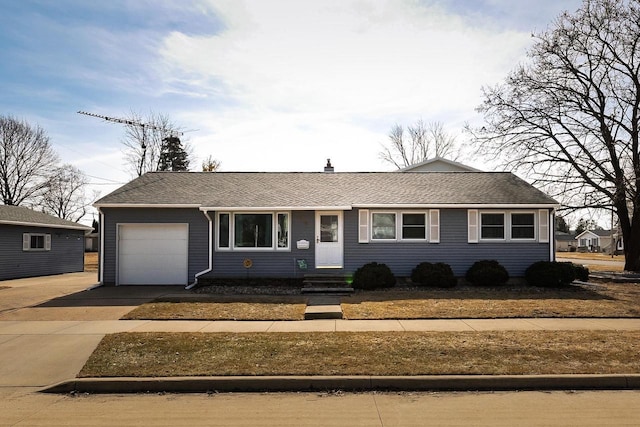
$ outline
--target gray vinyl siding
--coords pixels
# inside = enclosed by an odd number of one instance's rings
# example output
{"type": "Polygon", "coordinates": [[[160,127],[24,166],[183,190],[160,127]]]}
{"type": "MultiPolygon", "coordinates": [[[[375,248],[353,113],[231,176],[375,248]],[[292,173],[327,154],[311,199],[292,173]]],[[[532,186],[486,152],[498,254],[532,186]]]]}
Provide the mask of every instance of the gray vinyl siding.
{"type": "Polygon", "coordinates": [[[84,234],[82,230],[5,225],[0,225],[0,280],[50,275],[83,271],[84,267],[84,234]],[[22,251],[23,233],[51,234],[51,251],[22,251]]]}
{"type": "Polygon", "coordinates": [[[485,259],[495,259],[505,266],[511,276],[522,277],[526,268],[534,262],[542,260],[549,261],[550,244],[534,242],[467,243],[467,209],[441,209],[440,214],[440,243],[412,242],[380,242],[358,243],[358,223],[357,210],[345,212],[345,271],[352,272],[365,263],[376,261],[387,264],[396,276],[403,277],[409,276],[413,268],[420,262],[445,262],[451,266],[456,276],[464,276],[467,270],[475,261],[485,259]]]}
{"type": "Polygon", "coordinates": [[[315,254],[314,250],[315,230],[315,211],[293,211],[291,215],[290,250],[240,251],[218,250],[213,253],[213,268],[211,272],[202,277],[267,277],[290,278],[301,277],[305,274],[314,273],[315,254]],[[310,249],[297,249],[296,244],[297,240],[306,240],[310,242],[310,249]],[[298,260],[305,260],[308,267],[305,271],[298,267],[298,260]],[[244,268],[244,259],[249,259],[253,262],[251,268],[244,268]]]}
{"type": "Polygon", "coordinates": [[[358,210],[344,211],[344,269],[315,269],[315,211],[292,211],[291,251],[215,251],[213,257],[213,270],[202,277],[300,277],[305,274],[324,273],[349,274],[368,262],[382,262],[388,265],[397,276],[406,278],[417,264],[424,261],[449,263],[457,276],[464,276],[467,270],[475,261],[485,259],[496,259],[506,267],[512,277],[521,277],[528,266],[539,260],[549,260],[550,247],[548,243],[528,242],[481,243],[471,244],[467,243],[467,209],[449,209],[440,211],[440,243],[412,242],[380,242],[358,243],[358,210]],[[308,240],[311,247],[307,250],[297,250],[295,242],[302,239],[308,240]],[[297,265],[299,259],[307,260],[308,270],[300,270],[297,265]],[[251,268],[244,268],[243,261],[250,258],[252,264],[251,268]]]}
{"type": "Polygon", "coordinates": [[[188,279],[189,283],[193,282],[196,274],[208,268],[208,259],[209,255],[208,244],[209,240],[208,236],[209,230],[208,221],[202,212],[195,208],[187,209],[129,208],[101,208],[104,215],[104,264],[103,283],[109,285],[115,284],[117,267],[117,224],[130,223],[150,224],[157,223],[185,223],[189,224],[188,249],[188,279]]]}
{"type": "MultiPolygon", "coordinates": [[[[505,266],[512,277],[521,277],[528,266],[538,260],[549,260],[550,243],[526,242],[481,243],[467,244],[467,209],[440,209],[440,243],[414,242],[380,242],[358,243],[358,210],[344,211],[344,269],[315,269],[315,211],[291,211],[290,250],[214,250],[218,226],[214,223],[212,240],[208,234],[208,222],[204,214],[197,209],[179,209],[103,208],[105,237],[104,244],[104,284],[114,284],[116,279],[116,224],[121,223],[189,223],[189,283],[194,280],[196,274],[209,268],[209,241],[213,244],[212,270],[201,277],[234,278],[254,278],[269,277],[288,278],[301,277],[305,274],[323,273],[350,274],[364,264],[373,261],[387,263],[397,277],[406,277],[417,264],[424,261],[449,263],[457,276],[464,276],[467,270],[475,261],[483,259],[495,259],[505,266]],[[297,240],[306,240],[310,242],[310,249],[296,249],[297,240]],[[308,268],[304,271],[298,267],[298,260],[306,260],[308,268]],[[251,268],[245,268],[244,260],[251,260],[251,268]]],[[[216,221],[216,213],[209,212],[210,217],[216,221]]]]}

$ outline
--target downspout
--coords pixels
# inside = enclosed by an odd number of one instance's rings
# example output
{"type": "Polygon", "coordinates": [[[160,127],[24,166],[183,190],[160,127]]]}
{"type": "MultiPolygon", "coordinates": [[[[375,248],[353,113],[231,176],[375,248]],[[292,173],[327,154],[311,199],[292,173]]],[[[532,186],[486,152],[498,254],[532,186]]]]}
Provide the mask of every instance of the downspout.
{"type": "Polygon", "coordinates": [[[104,234],[104,226],[105,228],[104,219],[104,215],[101,209],[102,208],[98,208],[99,218],[99,224],[100,228],[99,233],[100,244],[99,255],[99,263],[98,267],[99,271],[98,279],[99,281],[99,285],[104,285],[104,241],[105,243],[104,234]]]}
{"type": "Polygon", "coordinates": [[[203,211],[203,212],[209,223],[209,264],[208,268],[195,274],[195,279],[193,283],[185,287],[186,290],[190,290],[198,284],[198,278],[203,275],[212,271],[212,248],[213,244],[212,240],[213,236],[213,221],[210,216],[208,211],[203,211]]]}
{"type": "Polygon", "coordinates": [[[551,209],[549,213],[550,219],[549,218],[550,230],[550,261],[556,261],[555,253],[556,253],[555,229],[555,209],[551,209]]]}

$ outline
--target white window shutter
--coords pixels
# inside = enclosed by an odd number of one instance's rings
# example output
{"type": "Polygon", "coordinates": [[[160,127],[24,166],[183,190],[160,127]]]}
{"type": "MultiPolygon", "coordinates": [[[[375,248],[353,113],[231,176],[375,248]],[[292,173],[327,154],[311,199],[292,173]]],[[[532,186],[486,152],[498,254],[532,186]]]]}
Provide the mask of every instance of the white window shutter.
{"type": "Polygon", "coordinates": [[[440,243],[440,219],[439,210],[429,210],[429,222],[430,226],[429,233],[429,241],[432,243],[440,243]]]}
{"type": "Polygon", "coordinates": [[[47,251],[50,251],[51,249],[51,236],[50,234],[46,234],[45,237],[45,248],[43,248],[47,251]]]}
{"type": "Polygon", "coordinates": [[[478,243],[479,239],[478,238],[478,232],[479,228],[478,221],[478,210],[468,210],[468,243],[478,243]]]}
{"type": "Polygon", "coordinates": [[[359,209],[359,230],[358,239],[359,243],[369,243],[369,209],[359,209]]]}
{"type": "Polygon", "coordinates": [[[29,233],[23,233],[23,251],[28,251],[30,248],[30,239],[31,237],[29,233]]]}
{"type": "Polygon", "coordinates": [[[539,223],[539,227],[538,231],[539,235],[539,243],[549,243],[549,214],[547,210],[540,209],[538,215],[539,223]]]}

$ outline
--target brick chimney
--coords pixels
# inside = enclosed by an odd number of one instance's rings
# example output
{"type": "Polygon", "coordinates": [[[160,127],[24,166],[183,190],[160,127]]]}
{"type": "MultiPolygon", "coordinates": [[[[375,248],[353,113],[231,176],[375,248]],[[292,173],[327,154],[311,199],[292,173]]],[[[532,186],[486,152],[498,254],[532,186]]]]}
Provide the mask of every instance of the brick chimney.
{"type": "Polygon", "coordinates": [[[331,164],[330,159],[327,159],[327,163],[325,167],[324,168],[324,172],[330,173],[334,172],[334,168],[331,164]]]}

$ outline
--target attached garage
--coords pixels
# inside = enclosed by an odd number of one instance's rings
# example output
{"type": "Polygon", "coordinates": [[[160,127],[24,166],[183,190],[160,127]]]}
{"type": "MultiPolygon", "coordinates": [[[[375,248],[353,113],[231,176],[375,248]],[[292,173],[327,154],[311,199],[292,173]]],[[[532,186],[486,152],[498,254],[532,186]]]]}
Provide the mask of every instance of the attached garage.
{"type": "Polygon", "coordinates": [[[188,280],[188,224],[118,224],[118,277],[117,284],[122,285],[186,285],[188,280]]]}

